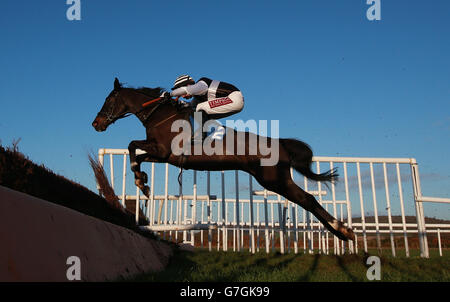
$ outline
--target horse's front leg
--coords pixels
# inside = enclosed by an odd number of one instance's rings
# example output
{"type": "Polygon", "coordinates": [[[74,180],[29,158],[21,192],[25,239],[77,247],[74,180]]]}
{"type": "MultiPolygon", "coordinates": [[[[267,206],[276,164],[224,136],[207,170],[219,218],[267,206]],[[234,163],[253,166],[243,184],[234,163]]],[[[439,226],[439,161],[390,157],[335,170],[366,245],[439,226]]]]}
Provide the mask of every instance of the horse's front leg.
{"type": "Polygon", "coordinates": [[[141,171],[141,167],[140,166],[143,161],[149,156],[146,154],[136,155],[136,150],[139,149],[145,150],[146,147],[148,147],[148,142],[144,140],[139,141],[131,141],[128,147],[130,158],[130,165],[131,169],[134,173],[135,177],[135,183],[147,197],[149,197],[150,189],[149,187],[145,185],[148,181],[148,177],[146,173],[141,171]]]}
{"type": "Polygon", "coordinates": [[[138,141],[131,141],[128,148],[130,156],[130,163],[131,169],[134,173],[135,177],[135,183],[147,197],[149,197],[150,189],[149,187],[145,185],[148,181],[148,177],[146,173],[141,171],[141,166],[140,168],[142,162],[164,162],[164,157],[161,157],[161,154],[165,154],[158,145],[153,142],[150,142],[146,140],[142,140],[138,141]],[[140,149],[147,153],[136,155],[136,149],[140,149]]]}

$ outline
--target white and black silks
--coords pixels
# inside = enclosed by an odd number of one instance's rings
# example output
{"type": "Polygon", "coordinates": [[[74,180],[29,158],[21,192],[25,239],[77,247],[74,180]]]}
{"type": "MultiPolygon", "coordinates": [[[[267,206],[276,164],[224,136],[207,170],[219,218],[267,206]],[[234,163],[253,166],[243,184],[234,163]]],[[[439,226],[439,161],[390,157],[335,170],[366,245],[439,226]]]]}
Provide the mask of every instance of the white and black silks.
{"type": "Polygon", "coordinates": [[[171,92],[171,96],[176,97],[186,95],[190,95],[194,97],[193,103],[196,111],[203,111],[212,118],[218,119],[230,116],[241,111],[244,105],[244,99],[242,93],[232,84],[203,77],[196,82],[195,84],[182,87],[175,89],[171,92]]]}

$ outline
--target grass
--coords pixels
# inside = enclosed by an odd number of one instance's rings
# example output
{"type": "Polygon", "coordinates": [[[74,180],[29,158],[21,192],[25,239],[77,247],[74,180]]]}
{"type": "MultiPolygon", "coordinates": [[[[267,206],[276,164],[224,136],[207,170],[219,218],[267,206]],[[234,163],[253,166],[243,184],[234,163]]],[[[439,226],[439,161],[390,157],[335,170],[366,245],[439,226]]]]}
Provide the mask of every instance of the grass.
{"type": "MultiPolygon", "coordinates": [[[[368,281],[366,275],[369,265],[366,265],[366,260],[369,255],[348,255],[342,256],[294,254],[273,254],[258,253],[253,255],[247,252],[221,252],[215,251],[211,252],[201,249],[197,249],[193,252],[177,250],[166,270],[159,273],[142,274],[130,281],[171,282],[302,282],[361,282],[368,281]]],[[[432,255],[429,259],[423,259],[417,256],[407,258],[403,256],[395,257],[382,255],[381,260],[381,281],[388,282],[450,282],[450,258],[447,254],[442,257],[432,255]]]]}

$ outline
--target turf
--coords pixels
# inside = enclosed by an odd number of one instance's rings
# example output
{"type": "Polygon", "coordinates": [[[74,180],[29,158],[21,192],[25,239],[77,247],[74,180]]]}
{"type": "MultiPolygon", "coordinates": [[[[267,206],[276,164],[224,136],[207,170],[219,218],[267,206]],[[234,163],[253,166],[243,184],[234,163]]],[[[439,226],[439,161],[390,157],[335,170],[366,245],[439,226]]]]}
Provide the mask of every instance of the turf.
{"type": "MultiPolygon", "coordinates": [[[[366,276],[369,266],[366,262],[368,255],[346,255],[342,256],[326,255],[288,254],[284,255],[259,253],[253,255],[247,252],[221,252],[196,249],[195,252],[177,251],[165,271],[158,273],[143,274],[130,281],[179,282],[306,282],[360,282],[369,281],[366,276]]],[[[408,258],[400,256],[396,257],[382,255],[381,260],[381,282],[450,282],[450,258],[447,254],[442,257],[432,255],[428,260],[415,256],[408,258]]]]}

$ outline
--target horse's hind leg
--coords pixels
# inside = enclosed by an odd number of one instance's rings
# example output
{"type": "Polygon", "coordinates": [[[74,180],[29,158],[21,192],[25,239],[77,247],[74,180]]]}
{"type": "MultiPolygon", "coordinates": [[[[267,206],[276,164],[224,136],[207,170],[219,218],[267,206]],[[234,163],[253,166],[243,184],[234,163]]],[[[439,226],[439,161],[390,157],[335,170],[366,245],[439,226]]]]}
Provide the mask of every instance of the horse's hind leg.
{"type": "Polygon", "coordinates": [[[312,195],[306,192],[296,185],[292,179],[289,172],[287,173],[283,173],[284,177],[279,178],[277,182],[272,181],[268,182],[262,177],[254,176],[260,183],[262,185],[268,189],[282,195],[289,200],[300,205],[306,210],[312,213],[326,228],[340,239],[347,241],[349,239],[354,240],[354,236],[353,232],[350,228],[346,228],[343,224],[327,212],[312,195]]]}
{"type": "Polygon", "coordinates": [[[326,228],[340,239],[347,241],[349,239],[354,240],[354,236],[353,231],[349,228],[345,227],[342,222],[341,222],[328,213],[320,204],[315,198],[314,196],[306,192],[296,185],[292,179],[289,180],[286,186],[286,195],[289,196],[288,199],[298,204],[308,211],[310,211],[326,228]]]}

